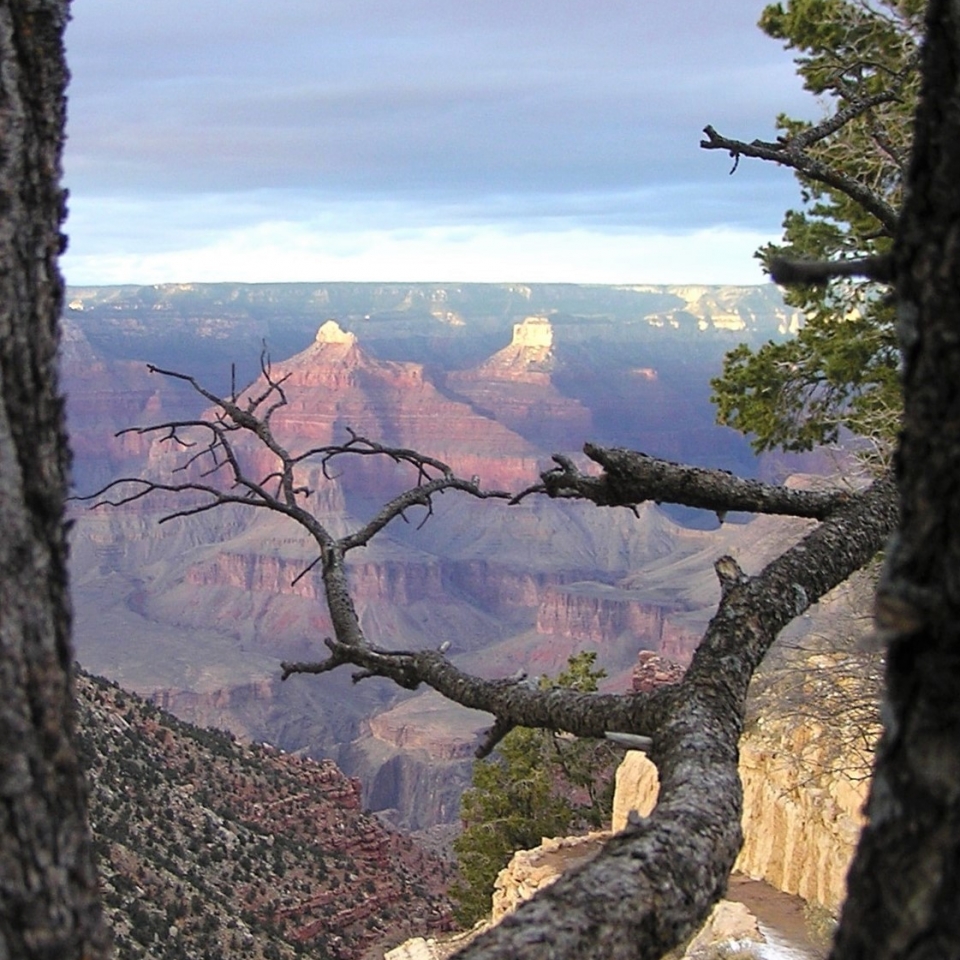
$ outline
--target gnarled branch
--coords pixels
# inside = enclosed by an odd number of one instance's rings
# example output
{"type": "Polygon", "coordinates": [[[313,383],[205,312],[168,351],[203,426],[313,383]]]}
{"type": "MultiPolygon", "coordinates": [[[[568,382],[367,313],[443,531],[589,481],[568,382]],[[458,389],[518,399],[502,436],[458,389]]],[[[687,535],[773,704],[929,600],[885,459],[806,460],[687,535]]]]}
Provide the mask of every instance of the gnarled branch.
{"type": "Polygon", "coordinates": [[[770,261],[769,268],[771,278],[776,284],[787,285],[820,284],[834,279],[856,277],[862,278],[885,284],[891,284],[895,281],[893,259],[889,256],[873,256],[846,260],[832,261],[808,261],[779,258],[770,261]]]}
{"type": "Polygon", "coordinates": [[[599,476],[583,474],[568,457],[553,456],[557,467],[541,475],[542,482],[517,496],[517,500],[535,492],[546,492],[550,497],[587,499],[598,505],[634,507],[646,501],[675,503],[716,512],[721,519],[729,511],[786,515],[803,518],[824,519],[846,502],[849,494],[843,490],[815,491],[803,490],[741,478],[727,471],[680,464],[622,448],[607,448],[588,443],[584,447],[585,455],[604,469],[599,476]]]}
{"type": "Polygon", "coordinates": [[[610,840],[596,859],[564,876],[457,955],[464,960],[493,960],[512,955],[538,960],[561,958],[638,958],[655,960],[691,935],[723,892],[740,845],[741,788],[737,771],[737,749],[747,689],[751,673],[784,625],[870,559],[884,542],[897,520],[896,490],[891,478],[883,478],[863,493],[855,494],[831,517],[755,577],[743,580],[727,592],[681,684],[664,690],[670,713],[654,733],[650,754],[658,768],[661,783],[658,803],[651,815],[610,840]]]}
{"type": "Polygon", "coordinates": [[[477,754],[486,754],[515,726],[533,726],[598,738],[610,732],[642,737],[661,775],[661,797],[654,815],[613,840],[596,862],[560,882],[468,949],[467,956],[608,957],[629,956],[658,957],[693,931],[723,890],[740,842],[740,789],[737,771],[737,748],[750,676],[783,626],[872,557],[896,521],[893,483],[885,477],[865,491],[805,491],[740,479],[726,472],[684,466],[630,451],[586,445],[585,454],[603,469],[599,476],[583,475],[568,458],[555,457],[557,468],[545,473],[538,488],[552,496],[586,498],[600,505],[635,506],[646,500],[668,501],[717,511],[742,510],[792,515],[821,521],[807,536],[753,578],[723,562],[717,567],[723,596],[683,681],[648,693],[603,696],[564,689],[545,690],[523,678],[481,679],[462,671],[445,656],[445,642],[420,651],[391,651],[372,644],[365,635],[352,599],[345,562],[347,552],[363,545],[414,505],[430,509],[433,497],[451,489],[478,498],[509,498],[504,491],[482,491],[477,480],[461,480],[448,465],[410,449],[385,446],[351,432],[348,440],[293,455],[278,441],[265,417],[287,402],[281,386],[264,369],[268,387],[246,404],[216,397],[212,418],[157,426],[165,440],[182,444],[191,469],[200,469],[202,477],[174,484],[144,479],[112,502],[130,502],[156,491],[202,493],[203,505],[175,511],[177,515],[230,503],[250,504],[285,515],[302,527],[319,546],[318,562],[335,635],[325,641],[330,656],[315,663],[284,663],[282,676],[325,673],[349,664],[357,668],[354,680],[380,675],[409,690],[425,684],[457,703],[492,714],[493,724],[477,754]],[[332,459],[348,456],[384,456],[416,470],[416,484],[393,498],[357,530],[336,539],[305,506],[305,489],[295,474],[312,457],[325,468],[332,459]],[[251,435],[271,452],[279,465],[257,479],[246,475],[238,439],[251,435]],[[208,477],[230,477],[231,489],[221,490],[208,477]],[[208,432],[207,446],[195,444],[196,429],[208,432]],[[599,896],[605,905],[602,918],[593,914],[599,896]],[[269,403],[262,418],[255,411],[269,403]]]}

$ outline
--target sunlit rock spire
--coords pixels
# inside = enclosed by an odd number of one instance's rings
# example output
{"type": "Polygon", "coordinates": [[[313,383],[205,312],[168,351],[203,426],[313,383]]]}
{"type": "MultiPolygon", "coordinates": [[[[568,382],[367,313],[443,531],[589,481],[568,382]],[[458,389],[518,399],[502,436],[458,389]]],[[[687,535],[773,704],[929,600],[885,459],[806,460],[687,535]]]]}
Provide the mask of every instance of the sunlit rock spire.
{"type": "Polygon", "coordinates": [[[315,338],[315,342],[319,343],[342,344],[352,345],[356,343],[356,336],[352,333],[344,331],[335,320],[329,319],[320,326],[315,338]]]}

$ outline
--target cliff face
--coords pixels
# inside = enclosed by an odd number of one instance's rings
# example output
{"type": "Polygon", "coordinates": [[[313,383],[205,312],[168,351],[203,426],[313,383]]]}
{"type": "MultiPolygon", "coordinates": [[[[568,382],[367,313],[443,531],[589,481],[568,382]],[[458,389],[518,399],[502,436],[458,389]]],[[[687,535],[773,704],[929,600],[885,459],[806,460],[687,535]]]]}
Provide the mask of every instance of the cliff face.
{"type": "MultiPolygon", "coordinates": [[[[866,797],[866,782],[850,780],[835,773],[812,778],[809,767],[801,767],[794,759],[813,733],[808,729],[781,729],[751,733],[743,737],[740,747],[740,774],[744,789],[743,831],[745,840],[734,870],[756,879],[762,879],[775,888],[836,912],[844,897],[846,874],[862,827],[862,807],[866,797]]],[[[655,807],[658,784],[656,769],[643,753],[630,752],[618,772],[613,818],[613,831],[622,830],[632,809],[645,816],[655,807]]]]}
{"type": "Polygon", "coordinates": [[[558,838],[545,838],[540,846],[531,850],[519,851],[512,857],[509,864],[498,874],[492,899],[491,923],[495,924],[525,901],[533,897],[538,891],[552,883],[565,872],[591,860],[599,853],[609,835],[604,831],[582,836],[558,838]]]}
{"type": "Polygon", "coordinates": [[[448,824],[458,821],[461,794],[470,784],[473,760],[469,758],[443,760],[420,748],[391,748],[386,742],[365,736],[340,749],[340,761],[363,784],[363,808],[375,811],[405,831],[425,830],[439,824],[448,824]]]}
{"type": "Polygon", "coordinates": [[[599,644],[626,632],[630,633],[640,648],[659,650],[662,642],[665,611],[659,606],[643,602],[640,595],[601,584],[575,584],[564,587],[552,586],[543,589],[538,609],[536,627],[539,633],[564,636],[599,644]]]}
{"type": "Polygon", "coordinates": [[[182,384],[148,375],[146,364],[127,360],[110,360],[94,350],[82,328],[69,316],[63,319],[60,352],[63,388],[68,398],[67,417],[73,456],[73,484],[79,490],[92,490],[128,470],[135,473],[149,453],[150,439],[132,432],[117,437],[118,432],[137,424],[196,414],[201,407],[182,384]]]}
{"type": "MultiPolygon", "coordinates": [[[[518,851],[497,878],[493,895],[490,925],[495,925],[542,889],[556,881],[562,874],[591,860],[600,852],[609,833],[599,832],[577,837],[545,838],[540,846],[530,850],[518,851]]],[[[701,930],[685,945],[670,954],[678,960],[693,960],[718,953],[717,944],[735,941],[742,947],[743,941],[764,942],[757,921],[742,904],[723,900],[716,905],[701,930]]]]}
{"type": "MultiPolygon", "coordinates": [[[[493,896],[490,920],[476,926],[469,932],[441,938],[416,937],[387,952],[384,960],[445,960],[479,934],[500,922],[523,903],[554,882],[564,873],[590,861],[600,852],[610,833],[598,832],[584,836],[557,838],[544,838],[540,846],[529,850],[518,851],[497,877],[493,896]]],[[[724,955],[722,945],[742,950],[744,941],[764,943],[757,920],[742,904],[723,900],[716,905],[704,925],[688,943],[670,954],[676,960],[701,960],[705,957],[724,955]]]]}
{"type": "Polygon", "coordinates": [[[740,773],[744,789],[744,844],[735,869],[750,876],[764,879],[774,887],[836,911],[845,896],[846,875],[860,834],[868,785],[866,780],[851,780],[838,774],[820,776],[812,781],[808,767],[799,765],[794,758],[802,752],[809,758],[809,741],[824,733],[809,729],[790,729],[779,725],[779,729],[763,729],[745,736],[741,745],[740,773]]]}
{"type": "MultiPolygon", "coordinates": [[[[251,552],[244,554],[225,551],[189,567],[184,582],[199,588],[219,586],[233,588],[250,593],[297,596],[326,605],[320,576],[307,575],[297,579],[308,562],[304,557],[288,558],[251,552]]],[[[397,558],[351,563],[349,567],[350,583],[359,604],[378,601],[404,606],[420,601],[441,598],[444,594],[439,565],[436,561],[397,558]]]]}

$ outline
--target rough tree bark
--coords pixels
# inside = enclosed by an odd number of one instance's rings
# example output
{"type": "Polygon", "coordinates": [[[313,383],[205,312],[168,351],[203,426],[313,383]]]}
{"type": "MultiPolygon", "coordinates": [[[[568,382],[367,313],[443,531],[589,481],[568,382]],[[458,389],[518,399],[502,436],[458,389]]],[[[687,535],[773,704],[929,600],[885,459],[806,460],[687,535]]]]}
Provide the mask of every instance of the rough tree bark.
{"type": "Polygon", "coordinates": [[[67,459],[62,400],[56,386],[57,325],[62,303],[62,282],[57,265],[64,197],[59,184],[66,82],[62,37],[67,18],[66,0],[8,0],[0,4],[0,925],[0,957],[30,960],[108,957],[109,943],[101,915],[85,806],[85,790],[74,742],[72,663],[63,508],[67,459]]]}
{"type": "Polygon", "coordinates": [[[902,517],[900,533],[891,545],[877,600],[877,627],[889,642],[884,729],[867,808],[868,821],[849,879],[849,891],[833,954],[834,958],[945,958],[960,955],[960,516],[960,253],[960,5],[954,0],[930,0],[923,68],[924,83],[918,112],[910,184],[895,251],[899,331],[904,358],[905,416],[897,462],[902,517]]]}
{"type": "MultiPolygon", "coordinates": [[[[336,636],[326,641],[330,656],[317,663],[285,665],[285,674],[322,673],[350,663],[360,668],[355,679],[381,674],[411,689],[424,682],[457,702],[489,711],[496,722],[482,750],[488,750],[514,725],[542,726],[591,737],[614,731],[649,737],[661,780],[659,804],[648,819],[635,819],[594,861],[566,875],[460,954],[470,960],[502,958],[656,960],[691,934],[723,891],[739,846],[741,793],[737,772],[737,750],[749,677],[783,626],[875,555],[900,517],[901,535],[892,543],[877,605],[877,632],[889,645],[887,716],[865,832],[856,860],[833,957],[960,957],[960,563],[960,391],[960,0],[931,0],[924,65],[925,87],[910,181],[910,198],[900,223],[894,259],[881,268],[896,280],[905,360],[906,424],[898,464],[900,497],[892,480],[883,476],[865,491],[823,496],[743,484],[719,472],[694,470],[620,450],[586,449],[603,473],[590,478],[562,457],[536,489],[553,497],[583,497],[605,506],[633,506],[645,499],[670,499],[711,509],[772,510],[811,518],[811,532],[755,576],[746,576],[729,557],[718,560],[722,599],[682,683],[655,692],[617,697],[539,690],[521,679],[485,680],[463,674],[437,649],[391,652],[367,641],[351,601],[344,557],[414,506],[430,508],[432,497],[448,489],[478,497],[504,497],[456,477],[446,465],[412,451],[386,448],[361,438],[291,456],[273,435],[269,415],[286,401],[281,382],[266,369],[259,395],[221,398],[200,390],[215,407],[211,419],[158,425],[165,437],[192,441],[182,482],[132,480],[120,503],[158,491],[198,493],[206,500],[174,510],[181,516],[236,502],[283,513],[314,539],[336,636]],[[303,505],[309,494],[295,474],[311,456],[323,462],[346,455],[387,456],[416,468],[419,483],[384,506],[378,515],[357,531],[336,539],[303,505]],[[242,466],[244,436],[267,446],[278,464],[266,477],[249,477],[242,466]]],[[[710,146],[733,149],[709,130],[710,146]]]]}

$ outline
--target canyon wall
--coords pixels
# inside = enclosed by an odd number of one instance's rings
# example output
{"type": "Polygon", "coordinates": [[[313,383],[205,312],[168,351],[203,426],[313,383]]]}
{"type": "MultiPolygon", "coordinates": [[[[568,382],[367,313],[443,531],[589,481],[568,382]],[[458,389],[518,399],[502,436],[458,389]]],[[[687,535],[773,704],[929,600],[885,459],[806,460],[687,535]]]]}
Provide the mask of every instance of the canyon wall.
{"type": "MultiPolygon", "coordinates": [[[[862,827],[862,809],[866,796],[866,784],[837,773],[819,774],[796,761],[796,756],[807,743],[811,730],[778,726],[778,730],[753,731],[742,738],[740,749],[740,773],[744,789],[743,827],[744,844],[735,866],[735,871],[766,882],[785,893],[798,895],[808,902],[836,911],[845,896],[846,875],[862,827]]],[[[645,816],[655,805],[658,786],[656,769],[643,753],[629,752],[618,772],[612,830],[624,829],[632,809],[645,816]]]]}
{"type": "Polygon", "coordinates": [[[773,729],[761,729],[745,736],[741,744],[740,772],[744,790],[744,844],[735,869],[750,876],[761,878],[781,890],[836,912],[845,895],[847,870],[852,859],[863,822],[862,808],[866,800],[868,780],[854,780],[841,773],[812,774],[809,765],[796,762],[801,751],[808,761],[810,737],[825,736],[823,731],[776,724],[773,729]]]}

